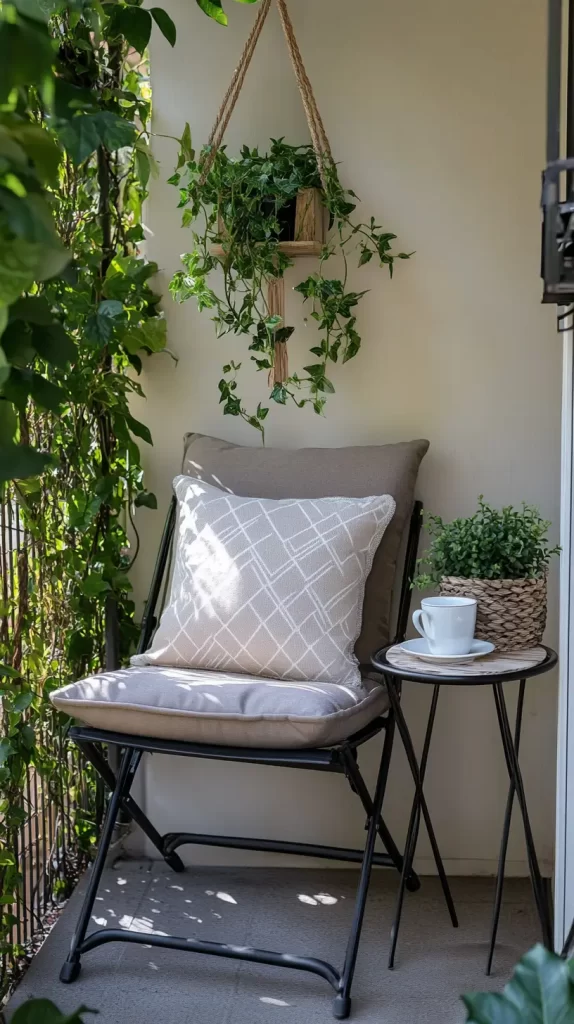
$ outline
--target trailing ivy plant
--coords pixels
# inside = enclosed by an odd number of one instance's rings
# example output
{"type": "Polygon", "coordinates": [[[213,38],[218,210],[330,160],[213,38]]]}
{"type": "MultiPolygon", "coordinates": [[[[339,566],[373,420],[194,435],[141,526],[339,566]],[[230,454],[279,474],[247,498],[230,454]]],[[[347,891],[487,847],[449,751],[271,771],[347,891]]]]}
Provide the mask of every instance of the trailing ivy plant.
{"type": "MultiPolygon", "coordinates": [[[[181,258],[185,269],[175,274],[170,286],[171,294],[179,303],[194,297],[200,310],[211,309],[218,336],[230,333],[245,338],[252,362],[267,378],[274,365],[276,343],[286,343],[294,329],[269,310],[266,285],[271,277],[281,278],[295,261],[280,248],[287,216],[301,190],[318,188],[332,228],[319,256],[319,267],[296,286],[319,330],[318,342],[309,349],[314,359],[301,370],[271,388],[268,399],[282,406],[291,400],[300,408],[310,403],[316,413],[322,413],[328,395],[335,391],[329,376],[329,364],[351,360],[362,345],[357,323],[357,307],[366,291],[355,291],[348,285],[349,257],[354,254],[360,267],[375,258],[392,276],[395,259],[408,259],[411,253],[393,253],[392,244],[396,235],[377,224],[374,217],[366,223],[354,218],[357,194],[342,187],[335,165],[326,165],[322,183],[312,145],[291,146],[282,139],[273,140],[267,153],[244,146],[238,158],[229,158],[224,146],[219,149],[207,174],[203,172],[205,149],[198,160],[192,148],[189,128],[186,124],[176,171],[170,180],[179,190],[184,226],[192,226],[193,248],[181,258]],[[343,276],[329,276],[329,261],[336,255],[342,256],[343,276]],[[217,269],[222,277],[213,277],[217,269]]],[[[269,406],[260,402],[256,410],[248,411],[238,393],[237,375],[242,363],[235,360],[225,365],[219,387],[224,414],[241,417],[263,434],[269,406]]]]}

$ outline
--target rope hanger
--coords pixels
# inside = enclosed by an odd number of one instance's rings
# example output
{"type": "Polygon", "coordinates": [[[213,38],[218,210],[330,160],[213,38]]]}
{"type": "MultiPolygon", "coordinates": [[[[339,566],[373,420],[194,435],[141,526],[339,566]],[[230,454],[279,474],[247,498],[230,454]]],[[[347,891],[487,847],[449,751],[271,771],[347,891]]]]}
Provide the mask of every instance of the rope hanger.
{"type": "MultiPolygon", "coordinates": [[[[318,109],[313,90],[304,65],[285,0],[276,0],[279,15],[286,43],[302,101],[323,187],[327,187],[325,169],[335,164],[322,119],[318,109]]],[[[208,143],[209,150],[203,155],[201,182],[205,180],[212,166],[237,102],[258,41],[271,7],[273,0],[262,0],[258,14],[219,110],[208,143]]]]}
{"type": "MultiPolygon", "coordinates": [[[[328,169],[335,166],[331,149],[308,75],[305,69],[285,0],[276,0],[279,15],[286,43],[306,117],[322,185],[326,190],[328,169]]],[[[245,78],[272,4],[274,0],[262,0],[257,16],[220,107],[208,141],[207,148],[200,159],[200,184],[204,183],[212,167],[239,97],[245,78]]],[[[284,323],[285,315],[285,283],[283,277],[268,279],[268,315],[279,315],[284,323]]],[[[289,377],[287,347],[286,341],[274,344],[274,363],[269,375],[270,385],[284,382],[289,377]]]]}

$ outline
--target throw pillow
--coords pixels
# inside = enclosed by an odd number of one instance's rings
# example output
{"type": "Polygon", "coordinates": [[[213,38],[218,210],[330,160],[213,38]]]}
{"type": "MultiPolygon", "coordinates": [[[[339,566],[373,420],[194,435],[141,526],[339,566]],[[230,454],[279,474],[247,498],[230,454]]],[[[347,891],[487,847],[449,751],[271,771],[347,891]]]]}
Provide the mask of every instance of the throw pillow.
{"type": "Polygon", "coordinates": [[[150,650],[131,662],[252,674],[292,681],[317,681],[360,686],[360,674],[353,648],[360,631],[365,584],[376,550],[396,508],[391,495],[358,498],[338,497],[276,500],[240,497],[193,478],[181,475],[173,482],[179,505],[171,594],[150,650]]]}

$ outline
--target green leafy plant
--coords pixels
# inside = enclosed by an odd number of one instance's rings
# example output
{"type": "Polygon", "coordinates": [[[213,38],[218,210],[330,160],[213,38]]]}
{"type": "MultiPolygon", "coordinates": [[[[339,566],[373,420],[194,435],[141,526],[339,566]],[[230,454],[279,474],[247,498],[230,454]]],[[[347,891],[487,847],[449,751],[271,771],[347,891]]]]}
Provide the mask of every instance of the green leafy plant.
{"type": "MultiPolygon", "coordinates": [[[[223,9],[221,0],[196,0],[196,2],[203,12],[221,25],[227,25],[228,21],[227,16],[223,9]]],[[[258,0],[237,0],[237,2],[248,4],[253,4],[258,2],[258,0]]]]}
{"type": "MultiPolygon", "coordinates": [[[[282,406],[292,399],[299,408],[310,403],[317,414],[322,412],[328,395],[335,391],[329,376],[329,364],[351,360],[358,352],[362,341],[357,326],[357,307],[366,291],[353,291],[348,284],[348,256],[354,248],[360,267],[375,258],[392,276],[395,259],[407,259],[412,254],[391,252],[395,234],[385,230],[372,218],[366,223],[353,219],[357,198],[355,193],[342,187],[335,164],[325,162],[322,182],[312,145],[291,146],[282,139],[272,140],[267,154],[245,146],[237,159],[231,159],[223,146],[218,151],[206,175],[202,157],[195,159],[189,128],[185,126],[176,173],[169,179],[179,190],[184,226],[193,225],[193,249],[181,258],[185,269],[175,274],[170,286],[171,295],[179,302],[195,297],[200,310],[211,309],[218,336],[230,333],[247,339],[251,362],[267,377],[273,369],[277,343],[286,343],[294,330],[269,309],[267,289],[269,278],[282,278],[294,260],[279,247],[285,239],[285,222],[300,192],[317,188],[332,225],[328,241],[321,248],[318,271],[309,275],[294,288],[310,306],[310,318],[318,325],[318,340],[310,349],[315,361],[271,387],[268,399],[282,406]],[[343,271],[340,277],[327,277],[327,263],[335,254],[342,257],[343,271]],[[222,271],[222,286],[216,290],[210,279],[213,271],[222,271]]],[[[226,365],[219,387],[224,414],[241,417],[264,435],[264,422],[270,407],[261,403],[249,413],[238,394],[237,374],[242,364],[236,360],[226,365]]]]}
{"type": "Polygon", "coordinates": [[[474,993],[463,996],[463,1001],[467,1010],[467,1024],[557,1024],[574,1024],[574,960],[567,961],[546,949],[541,945],[537,945],[526,954],[515,967],[512,977],[502,993],[474,993]]]}
{"type": "Polygon", "coordinates": [[[497,511],[480,496],[478,510],[470,517],[456,519],[447,524],[440,516],[427,514],[427,527],[431,537],[430,549],[418,564],[425,569],[412,583],[422,589],[439,583],[443,575],[479,579],[511,579],[536,578],[545,573],[551,557],[559,552],[559,547],[549,548],[547,532],[551,524],[542,518],[538,510],[524,503],[519,510],[509,505],[497,511]]]}
{"type": "Polygon", "coordinates": [[[23,1003],[15,1012],[11,1018],[12,1024],[87,1024],[84,1014],[97,1014],[98,1011],[92,1010],[82,1006],[76,1011],[70,1014],[63,1014],[54,1003],[47,999],[32,999],[23,1003]]]}
{"type": "Polygon", "coordinates": [[[98,796],[91,770],[70,762],[66,720],[52,709],[48,696],[55,687],[103,667],[111,630],[119,636],[114,658],[126,658],[136,633],[128,570],[137,552],[128,543],[127,526],[139,506],[156,507],[156,498],[145,489],[138,442],[152,443],[148,428],[130,413],[130,397],[143,394],[136,377],[146,356],[166,349],[166,325],[151,280],[157,268],[138,251],[143,235],[141,208],[154,165],[148,142],[151,101],[147,61],[141,56],[154,23],[172,44],[176,28],[161,7],[144,11],[138,4],[16,0],[0,8],[0,776],[0,994],[6,990],[25,951],[15,939],[16,914],[23,899],[18,840],[30,814],[29,780],[37,778],[53,809],[58,845],[65,843],[67,876],[41,881],[49,895],[67,896],[77,870],[91,855],[96,838],[98,796]]]}

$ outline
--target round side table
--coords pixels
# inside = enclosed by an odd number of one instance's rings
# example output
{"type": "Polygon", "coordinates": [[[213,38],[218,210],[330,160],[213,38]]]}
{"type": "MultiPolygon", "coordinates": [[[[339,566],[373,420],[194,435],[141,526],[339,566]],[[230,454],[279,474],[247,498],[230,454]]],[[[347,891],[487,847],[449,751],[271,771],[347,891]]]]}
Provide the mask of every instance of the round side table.
{"type": "Polygon", "coordinates": [[[423,787],[440,690],[442,686],[465,686],[488,685],[492,687],[498,723],[510,781],[501,841],[486,974],[490,974],[498,928],[510,825],[515,795],[521,811],[530,875],[543,941],[549,950],[553,948],[551,900],[549,886],[541,875],[530,822],[519,760],[519,750],[526,679],[546,673],[557,664],[557,654],[552,650],[542,645],[531,650],[500,654],[494,653],[484,658],[454,665],[427,663],[403,651],[398,644],[378,650],[371,660],[374,668],[383,675],[388,690],[391,707],[407,757],[415,785],[415,793],[405,845],[404,860],[391,936],[389,968],[394,966],[406,882],[411,872],[417,843],[421,812],[425,821],[436,865],[453,926],[458,926],[455,909],[424,794],[423,787]],[[432,685],[433,689],[420,764],[417,759],[409,729],[401,705],[401,685],[404,680],[432,685]],[[514,735],[511,729],[502,683],[520,681],[514,735]]]}

